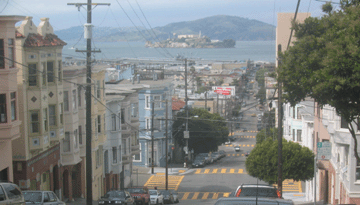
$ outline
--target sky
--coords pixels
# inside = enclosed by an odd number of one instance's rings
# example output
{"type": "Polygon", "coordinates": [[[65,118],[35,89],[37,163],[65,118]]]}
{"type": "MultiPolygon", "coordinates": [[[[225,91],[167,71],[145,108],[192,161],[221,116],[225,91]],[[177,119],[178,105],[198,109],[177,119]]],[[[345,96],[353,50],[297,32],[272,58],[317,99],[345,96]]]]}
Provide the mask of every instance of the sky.
{"type": "MultiPolygon", "coordinates": [[[[139,27],[154,28],[160,26],[164,26],[170,23],[195,20],[216,15],[225,15],[236,16],[260,21],[276,26],[276,17],[278,12],[289,12],[294,13],[298,2],[297,0],[92,0],[92,3],[110,3],[110,6],[100,5],[92,8],[92,24],[97,27],[139,27]]],[[[79,9],[73,5],[66,5],[69,3],[87,3],[87,0],[0,0],[0,15],[13,15],[32,16],[34,24],[38,25],[42,17],[50,18],[50,22],[55,30],[65,29],[76,26],[83,26],[86,22],[86,6],[79,9]]],[[[325,3],[318,0],[302,0],[300,3],[299,12],[310,12],[312,17],[319,17],[323,14],[321,10],[321,5],[325,3]]],[[[335,8],[338,5],[334,4],[335,8]]]]}

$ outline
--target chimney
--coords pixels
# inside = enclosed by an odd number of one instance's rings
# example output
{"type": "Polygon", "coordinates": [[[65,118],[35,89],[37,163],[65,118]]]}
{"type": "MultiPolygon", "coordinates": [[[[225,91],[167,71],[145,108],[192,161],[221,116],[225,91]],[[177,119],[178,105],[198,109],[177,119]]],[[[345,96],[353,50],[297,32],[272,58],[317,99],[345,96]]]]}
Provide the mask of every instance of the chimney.
{"type": "Polygon", "coordinates": [[[54,34],[53,29],[54,28],[50,25],[49,20],[49,18],[41,18],[41,22],[40,22],[38,27],[37,28],[38,35],[39,34],[43,36],[46,36],[46,34],[54,34]]]}

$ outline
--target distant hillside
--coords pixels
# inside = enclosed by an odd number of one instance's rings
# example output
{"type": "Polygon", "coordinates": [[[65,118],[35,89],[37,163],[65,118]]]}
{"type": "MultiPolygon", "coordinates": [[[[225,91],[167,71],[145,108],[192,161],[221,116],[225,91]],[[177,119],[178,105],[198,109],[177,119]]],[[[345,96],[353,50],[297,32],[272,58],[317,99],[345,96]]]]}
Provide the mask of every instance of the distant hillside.
{"type": "MultiPolygon", "coordinates": [[[[180,34],[199,34],[207,36],[211,39],[216,40],[232,39],[239,41],[252,41],[275,40],[275,26],[256,20],[252,20],[235,16],[218,15],[192,21],[172,23],[162,27],[153,28],[158,38],[152,38],[150,34],[153,32],[144,30],[144,28],[121,28],[98,27],[94,27],[93,34],[93,38],[98,41],[110,42],[119,41],[155,41],[168,39],[173,33],[180,34]],[[138,33],[138,29],[143,33],[138,33]]],[[[83,36],[83,27],[72,27],[72,28],[56,31],[55,32],[62,40],[76,40],[83,36]]]]}

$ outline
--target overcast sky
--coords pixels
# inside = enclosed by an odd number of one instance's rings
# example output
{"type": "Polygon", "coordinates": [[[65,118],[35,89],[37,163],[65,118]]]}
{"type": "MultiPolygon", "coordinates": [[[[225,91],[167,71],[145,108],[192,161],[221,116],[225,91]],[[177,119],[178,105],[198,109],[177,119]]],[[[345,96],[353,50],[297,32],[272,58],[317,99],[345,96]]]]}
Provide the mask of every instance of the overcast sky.
{"type": "MultiPolygon", "coordinates": [[[[118,27],[124,27],[143,26],[143,23],[148,28],[147,20],[152,27],[163,26],[170,23],[195,20],[216,15],[229,15],[258,20],[269,24],[276,25],[276,14],[280,12],[290,12],[294,13],[296,9],[297,0],[92,0],[92,3],[110,3],[110,6],[98,6],[92,10],[92,22],[94,26],[101,27],[105,26],[118,27]]],[[[0,0],[0,7],[1,15],[15,15],[32,16],[33,20],[36,25],[40,22],[40,18],[45,17],[50,18],[50,22],[55,30],[65,29],[70,27],[83,25],[86,21],[86,16],[85,7],[79,10],[74,6],[70,6],[66,3],[86,3],[86,0],[0,0]]],[[[312,16],[322,16],[321,8],[322,2],[314,0],[302,0],[300,4],[299,12],[310,12],[312,16]]]]}

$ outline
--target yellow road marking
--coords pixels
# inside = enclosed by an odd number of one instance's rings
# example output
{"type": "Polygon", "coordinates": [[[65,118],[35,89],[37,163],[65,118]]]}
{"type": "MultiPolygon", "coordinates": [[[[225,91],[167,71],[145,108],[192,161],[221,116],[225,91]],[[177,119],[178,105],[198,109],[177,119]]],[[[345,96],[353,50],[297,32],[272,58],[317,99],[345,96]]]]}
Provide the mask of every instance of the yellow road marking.
{"type": "Polygon", "coordinates": [[[234,173],[235,169],[230,169],[230,173],[234,173]]]}
{"type": "Polygon", "coordinates": [[[153,174],[147,181],[144,185],[145,186],[149,185],[147,184],[151,182],[153,177],[155,176],[153,174]]]}
{"type": "Polygon", "coordinates": [[[218,193],[214,193],[212,197],[212,199],[217,199],[218,197],[218,193]]]}
{"type": "Polygon", "coordinates": [[[165,175],[165,173],[156,173],[156,175],[165,175]]]}
{"type": "Polygon", "coordinates": [[[199,192],[195,192],[192,198],[193,199],[197,199],[197,198],[199,194],[199,192]]]}
{"type": "Polygon", "coordinates": [[[226,173],[226,169],[221,169],[221,173],[226,173]]]}
{"type": "Polygon", "coordinates": [[[243,169],[239,169],[238,173],[243,173],[243,169]]]}
{"type": "Polygon", "coordinates": [[[223,197],[229,197],[229,194],[231,193],[225,193],[224,192],[223,197]]]}
{"type": "Polygon", "coordinates": [[[251,145],[251,147],[254,147],[254,145],[251,145]]]}
{"type": "Polygon", "coordinates": [[[240,156],[240,154],[238,154],[235,156],[240,156]]]}
{"type": "Polygon", "coordinates": [[[232,154],[232,156],[235,156],[235,154],[232,154]]]}
{"type": "Polygon", "coordinates": [[[186,200],[188,197],[190,193],[191,192],[187,192],[183,195],[182,200],[186,200]]]}
{"type": "Polygon", "coordinates": [[[215,169],[211,172],[213,173],[217,173],[218,169],[215,169]]]}
{"type": "Polygon", "coordinates": [[[209,194],[209,192],[205,192],[202,197],[202,199],[207,199],[209,194]]]}
{"type": "Polygon", "coordinates": [[[247,145],[243,144],[243,148],[244,147],[247,145]]]}
{"type": "Polygon", "coordinates": [[[201,169],[197,169],[195,173],[195,174],[199,174],[201,171],[201,169]]]}
{"type": "Polygon", "coordinates": [[[183,173],[187,170],[180,170],[177,172],[182,173],[183,173]]]}
{"type": "Polygon", "coordinates": [[[241,154],[241,156],[244,156],[244,154],[241,154]]]}
{"type": "Polygon", "coordinates": [[[299,192],[302,192],[302,188],[300,180],[298,183],[299,192]]]}
{"type": "Polygon", "coordinates": [[[204,173],[206,174],[209,173],[210,169],[205,169],[204,173]]]}
{"type": "Polygon", "coordinates": [[[250,147],[250,145],[247,145],[247,147],[250,147]]]}
{"type": "Polygon", "coordinates": [[[231,156],[231,154],[228,154],[228,156],[231,156]]]}

